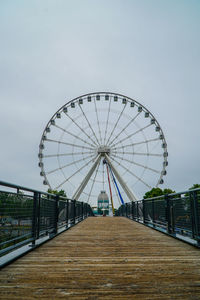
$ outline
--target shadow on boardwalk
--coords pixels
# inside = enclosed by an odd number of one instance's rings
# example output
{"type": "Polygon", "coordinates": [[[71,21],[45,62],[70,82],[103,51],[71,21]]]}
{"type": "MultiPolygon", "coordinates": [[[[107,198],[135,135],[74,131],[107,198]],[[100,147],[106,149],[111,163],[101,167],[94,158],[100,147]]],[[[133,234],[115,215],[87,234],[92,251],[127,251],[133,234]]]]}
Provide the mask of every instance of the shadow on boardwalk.
{"type": "Polygon", "coordinates": [[[200,299],[200,251],[192,246],[186,244],[130,220],[120,217],[116,218],[90,217],[81,223],[6,267],[0,272],[0,299],[56,299],[60,298],[69,299],[172,299],[200,299]]]}

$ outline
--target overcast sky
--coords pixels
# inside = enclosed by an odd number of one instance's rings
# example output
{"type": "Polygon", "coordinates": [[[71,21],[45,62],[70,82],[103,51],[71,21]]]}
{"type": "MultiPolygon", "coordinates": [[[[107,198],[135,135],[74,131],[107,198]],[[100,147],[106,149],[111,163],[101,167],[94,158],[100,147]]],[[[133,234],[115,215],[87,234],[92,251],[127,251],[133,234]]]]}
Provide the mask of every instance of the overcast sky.
{"type": "Polygon", "coordinates": [[[195,183],[200,183],[200,135],[199,130],[200,96],[200,0],[57,0],[19,0],[15,1],[0,0],[0,123],[1,150],[0,163],[0,176],[1,180],[46,191],[46,187],[42,185],[43,178],[39,175],[38,160],[38,147],[42,133],[47,122],[56,111],[69,100],[89,92],[108,91],[121,93],[139,101],[155,115],[163,130],[168,144],[169,160],[168,172],[163,186],[179,191],[185,190],[195,183]]]}

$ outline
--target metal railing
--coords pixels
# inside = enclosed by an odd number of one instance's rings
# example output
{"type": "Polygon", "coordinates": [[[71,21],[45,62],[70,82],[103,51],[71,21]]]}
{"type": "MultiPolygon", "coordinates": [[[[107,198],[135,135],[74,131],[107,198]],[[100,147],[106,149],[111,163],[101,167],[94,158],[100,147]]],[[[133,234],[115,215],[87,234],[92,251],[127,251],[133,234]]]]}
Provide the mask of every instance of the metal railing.
{"type": "Polygon", "coordinates": [[[124,216],[131,219],[158,230],[168,234],[169,235],[183,240],[196,246],[200,247],[200,189],[195,189],[183,192],[170,194],[148,199],[145,199],[133,202],[127,203],[125,205],[121,205],[116,212],[115,216],[124,216]]]}
{"type": "Polygon", "coordinates": [[[28,244],[33,247],[38,245],[41,240],[44,241],[53,237],[59,233],[67,229],[86,218],[89,216],[94,216],[92,210],[89,204],[66,198],[62,196],[47,193],[0,181],[1,189],[7,189],[4,191],[0,189],[0,256],[4,256],[14,250],[28,244]]]}

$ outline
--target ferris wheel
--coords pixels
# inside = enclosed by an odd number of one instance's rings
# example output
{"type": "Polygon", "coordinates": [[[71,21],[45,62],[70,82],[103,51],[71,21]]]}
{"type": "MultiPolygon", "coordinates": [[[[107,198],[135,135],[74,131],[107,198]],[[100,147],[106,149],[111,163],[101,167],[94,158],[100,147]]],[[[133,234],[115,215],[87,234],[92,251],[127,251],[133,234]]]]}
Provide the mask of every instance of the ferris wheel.
{"type": "Polygon", "coordinates": [[[67,102],[54,114],[48,122],[43,132],[39,147],[39,166],[41,169],[40,175],[44,177],[43,184],[52,189],[61,189],[65,190],[68,197],[76,200],[80,199],[91,204],[96,203],[98,196],[101,191],[108,191],[112,189],[112,197],[115,205],[128,201],[132,201],[136,200],[138,196],[142,197],[146,191],[163,183],[163,176],[166,175],[166,168],[168,164],[167,157],[168,157],[167,144],[161,127],[156,119],[150,111],[137,101],[126,96],[115,93],[107,92],[100,92],[83,95],[67,102]]]}

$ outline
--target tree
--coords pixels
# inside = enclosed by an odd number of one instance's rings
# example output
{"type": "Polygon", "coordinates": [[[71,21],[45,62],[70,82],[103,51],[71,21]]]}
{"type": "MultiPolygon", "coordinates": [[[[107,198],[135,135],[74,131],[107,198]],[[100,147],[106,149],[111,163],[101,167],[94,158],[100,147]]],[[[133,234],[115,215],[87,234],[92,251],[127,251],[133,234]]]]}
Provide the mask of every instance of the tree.
{"type": "MultiPolygon", "coordinates": [[[[193,184],[193,186],[189,188],[189,190],[198,189],[196,188],[200,189],[200,184],[193,184]]],[[[196,193],[198,198],[198,202],[200,203],[200,191],[197,191],[196,193]]],[[[185,196],[189,196],[189,193],[186,193],[185,196]]]]}
{"type": "Polygon", "coordinates": [[[163,192],[164,196],[166,194],[169,194],[176,193],[176,192],[168,188],[166,189],[164,189],[163,192]]]}
{"type": "Polygon", "coordinates": [[[67,193],[63,190],[59,190],[61,191],[49,189],[48,190],[47,192],[51,194],[54,194],[60,196],[67,197],[66,194],[67,193]]]}
{"type": "Polygon", "coordinates": [[[193,184],[193,186],[188,189],[191,190],[195,189],[200,188],[200,184],[193,184]]]}
{"type": "Polygon", "coordinates": [[[20,227],[21,220],[26,220],[32,218],[33,204],[33,199],[23,194],[23,192],[15,193],[2,192],[0,195],[1,195],[0,204],[0,223],[2,223],[4,219],[9,220],[10,223],[12,218],[13,219],[18,220],[18,224],[20,227]]]}
{"type": "Polygon", "coordinates": [[[174,193],[176,192],[170,189],[166,189],[162,190],[161,188],[152,188],[151,190],[145,193],[144,198],[144,199],[156,197],[168,194],[174,193]]]}

